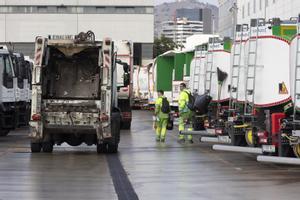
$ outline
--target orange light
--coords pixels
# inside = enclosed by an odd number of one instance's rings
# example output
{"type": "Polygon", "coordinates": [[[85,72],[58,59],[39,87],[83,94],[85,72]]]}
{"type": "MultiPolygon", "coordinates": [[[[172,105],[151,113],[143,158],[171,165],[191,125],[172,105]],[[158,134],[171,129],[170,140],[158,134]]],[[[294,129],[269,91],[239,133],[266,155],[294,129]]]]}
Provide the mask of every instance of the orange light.
{"type": "Polygon", "coordinates": [[[109,120],[109,116],[104,113],[103,112],[100,116],[100,120],[101,122],[105,122],[109,120]]]}
{"type": "Polygon", "coordinates": [[[35,121],[40,121],[41,119],[41,115],[39,114],[33,114],[32,116],[32,120],[35,121]]]}

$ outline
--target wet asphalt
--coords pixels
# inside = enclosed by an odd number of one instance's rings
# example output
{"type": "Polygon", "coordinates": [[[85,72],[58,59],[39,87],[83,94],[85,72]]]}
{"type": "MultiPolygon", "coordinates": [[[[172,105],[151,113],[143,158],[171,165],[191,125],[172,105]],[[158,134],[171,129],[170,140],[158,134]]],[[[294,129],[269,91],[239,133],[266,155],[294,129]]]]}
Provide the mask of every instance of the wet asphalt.
{"type": "Polygon", "coordinates": [[[151,111],[135,111],[133,114],[134,118],[131,131],[122,131],[119,153],[114,155],[97,154],[95,146],[89,147],[85,146],[73,147],[66,145],[55,147],[52,154],[41,153],[37,154],[30,154],[28,134],[28,129],[24,128],[11,132],[8,136],[0,138],[0,200],[48,200],[52,199],[73,200],[96,200],[100,199],[111,200],[118,199],[123,200],[133,200],[137,199],[156,200],[214,199],[231,200],[235,199],[240,200],[293,199],[299,199],[300,193],[300,166],[279,165],[258,163],[255,155],[213,151],[210,144],[200,144],[195,137],[195,144],[177,144],[177,131],[168,132],[166,144],[156,143],[153,129],[151,111]]]}

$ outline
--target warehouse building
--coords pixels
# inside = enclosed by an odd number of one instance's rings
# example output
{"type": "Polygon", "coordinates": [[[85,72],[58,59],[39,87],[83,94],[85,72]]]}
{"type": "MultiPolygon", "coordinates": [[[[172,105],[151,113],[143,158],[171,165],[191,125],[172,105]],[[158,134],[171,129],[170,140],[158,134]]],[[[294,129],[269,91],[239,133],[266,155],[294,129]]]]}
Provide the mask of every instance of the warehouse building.
{"type": "Polygon", "coordinates": [[[299,15],[300,9],[300,1],[298,0],[237,0],[237,4],[239,9],[238,16],[238,23],[249,23],[251,18],[262,18],[269,19],[274,18],[289,19],[292,17],[296,17],[299,15]]]}
{"type": "Polygon", "coordinates": [[[237,7],[237,0],[219,0],[219,27],[219,34],[224,37],[233,37],[234,29],[233,30],[234,24],[235,24],[237,19],[236,20],[238,10],[237,7]]]}
{"type": "Polygon", "coordinates": [[[74,35],[80,32],[85,32],[91,30],[95,33],[96,39],[101,40],[105,37],[110,37],[116,40],[130,40],[134,43],[136,59],[135,57],[135,64],[141,64],[152,58],[154,31],[154,17],[153,12],[154,8],[154,4],[153,0],[58,0],[0,0],[0,33],[0,43],[12,43],[16,50],[23,52],[27,55],[33,56],[34,42],[36,36],[63,35],[74,35]]]}
{"type": "Polygon", "coordinates": [[[297,17],[300,11],[300,0],[219,0],[219,14],[220,18],[219,21],[219,34],[222,36],[226,36],[233,37],[233,28],[235,23],[244,24],[242,23],[249,24],[251,19],[256,18],[262,18],[269,19],[274,18],[289,19],[292,17],[297,17]]]}

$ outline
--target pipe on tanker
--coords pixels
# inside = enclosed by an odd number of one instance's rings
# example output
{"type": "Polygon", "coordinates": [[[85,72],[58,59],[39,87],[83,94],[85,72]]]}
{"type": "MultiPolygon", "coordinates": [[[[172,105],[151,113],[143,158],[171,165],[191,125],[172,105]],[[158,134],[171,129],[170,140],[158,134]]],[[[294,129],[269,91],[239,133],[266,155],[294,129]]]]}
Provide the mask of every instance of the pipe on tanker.
{"type": "Polygon", "coordinates": [[[298,158],[291,158],[283,157],[267,156],[257,156],[257,161],[260,162],[272,163],[281,164],[287,164],[296,165],[300,165],[300,159],[298,158]]]}
{"type": "Polygon", "coordinates": [[[200,142],[204,143],[208,142],[206,143],[216,143],[225,144],[229,144],[229,142],[221,141],[220,141],[218,137],[201,137],[200,140],[200,142]]]}
{"type": "Polygon", "coordinates": [[[201,137],[200,140],[200,142],[204,142],[205,144],[205,142],[212,143],[218,143],[219,141],[217,137],[201,137]]]}
{"type": "Polygon", "coordinates": [[[244,153],[261,154],[263,153],[261,148],[245,147],[236,146],[222,145],[213,145],[213,149],[215,150],[222,151],[239,152],[244,153]]]}
{"type": "Polygon", "coordinates": [[[210,133],[209,133],[205,130],[201,131],[182,131],[181,130],[180,135],[196,135],[210,137],[214,137],[217,135],[210,133]]]}

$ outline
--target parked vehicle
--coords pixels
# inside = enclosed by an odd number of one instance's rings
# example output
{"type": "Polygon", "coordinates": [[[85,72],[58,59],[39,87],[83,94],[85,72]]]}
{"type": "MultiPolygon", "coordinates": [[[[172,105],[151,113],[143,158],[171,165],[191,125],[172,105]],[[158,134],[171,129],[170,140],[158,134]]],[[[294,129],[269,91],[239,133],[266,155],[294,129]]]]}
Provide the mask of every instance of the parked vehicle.
{"type": "Polygon", "coordinates": [[[30,126],[31,126],[31,151],[34,152],[52,152],[55,144],[59,145],[65,142],[72,146],[76,146],[85,143],[88,145],[97,145],[97,153],[106,152],[113,153],[117,152],[120,139],[120,132],[121,114],[117,105],[118,101],[117,90],[117,78],[116,55],[113,41],[107,37],[102,41],[95,41],[95,36],[93,32],[89,31],[86,33],[81,33],[75,37],[65,36],[50,36],[49,39],[41,37],[36,37],[32,87],[32,106],[30,126]]]}

